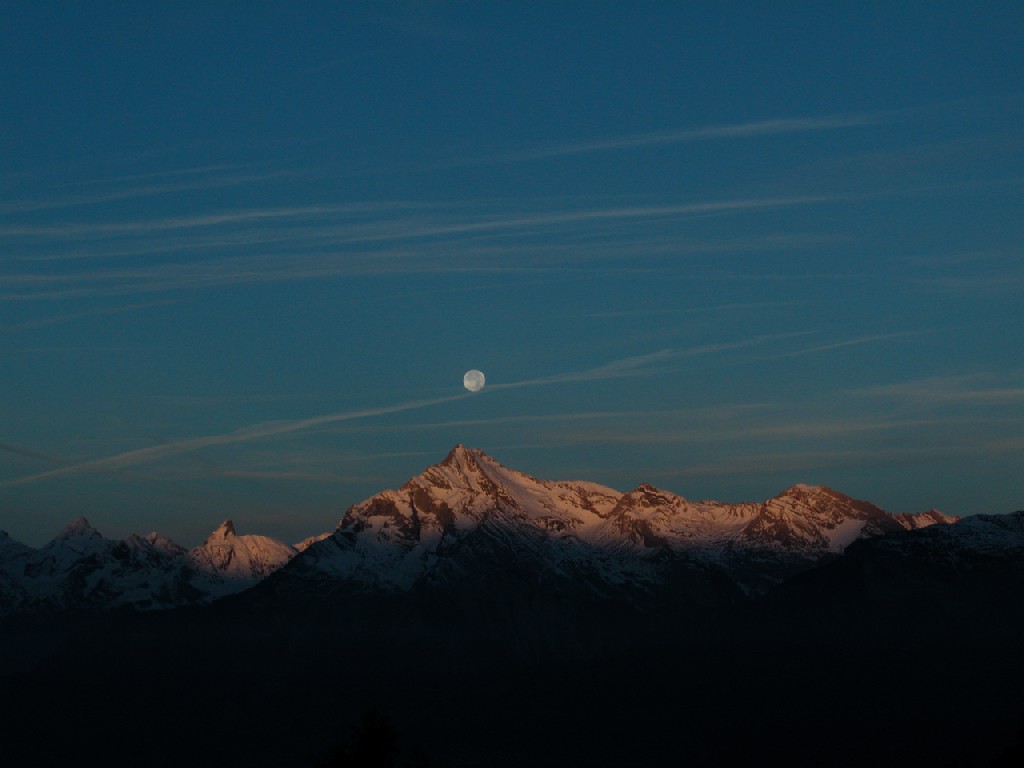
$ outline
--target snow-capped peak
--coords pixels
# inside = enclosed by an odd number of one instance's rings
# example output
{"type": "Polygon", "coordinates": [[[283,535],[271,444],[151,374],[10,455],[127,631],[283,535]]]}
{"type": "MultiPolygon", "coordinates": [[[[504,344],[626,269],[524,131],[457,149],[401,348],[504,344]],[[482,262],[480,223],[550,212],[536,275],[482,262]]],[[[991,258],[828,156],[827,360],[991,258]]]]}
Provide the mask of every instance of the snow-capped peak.
{"type": "Polygon", "coordinates": [[[447,466],[468,466],[474,464],[473,453],[482,454],[478,449],[474,450],[466,448],[462,443],[457,443],[449,452],[445,458],[440,464],[447,466]]]}
{"type": "Polygon", "coordinates": [[[778,499],[788,497],[810,497],[823,495],[826,496],[846,497],[830,488],[826,486],[799,483],[791,486],[772,498],[778,499]]]}
{"type": "Polygon", "coordinates": [[[934,508],[927,512],[919,513],[902,513],[893,516],[896,521],[905,528],[909,530],[914,530],[931,526],[937,524],[942,524],[946,525],[955,523],[961,519],[958,515],[947,515],[934,508]]]}
{"type": "Polygon", "coordinates": [[[296,549],[285,543],[270,537],[255,535],[237,535],[232,520],[225,520],[201,545],[189,551],[186,561],[192,569],[216,580],[233,582],[234,586],[227,584],[224,589],[214,590],[223,593],[237,590],[239,584],[252,584],[280,567],[298,553],[296,549]]]}
{"type": "Polygon", "coordinates": [[[55,537],[55,540],[65,540],[75,538],[101,539],[102,537],[98,531],[90,525],[89,521],[83,516],[79,516],[66,525],[64,529],[55,537]]]}

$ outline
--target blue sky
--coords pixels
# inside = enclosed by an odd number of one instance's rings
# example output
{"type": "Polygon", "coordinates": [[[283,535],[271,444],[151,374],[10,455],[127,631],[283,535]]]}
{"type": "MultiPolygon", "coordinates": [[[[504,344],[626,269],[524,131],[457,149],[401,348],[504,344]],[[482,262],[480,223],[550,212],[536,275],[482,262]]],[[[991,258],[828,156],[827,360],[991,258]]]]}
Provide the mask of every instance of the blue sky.
{"type": "Polygon", "coordinates": [[[1024,238],[1024,6],[1018,3],[693,3],[97,4],[25,2],[4,7],[0,150],[0,529],[37,546],[80,513],[111,537],[155,529],[193,545],[227,516],[241,529],[292,540],[333,528],[346,507],[439,461],[456,441],[485,450],[509,466],[552,479],[591,479],[625,491],[646,481],[693,499],[760,500],[796,482],[821,483],[896,511],[1007,512],[1024,506],[1024,238]],[[460,387],[466,369],[483,369],[489,386],[473,396],[460,387]]]}

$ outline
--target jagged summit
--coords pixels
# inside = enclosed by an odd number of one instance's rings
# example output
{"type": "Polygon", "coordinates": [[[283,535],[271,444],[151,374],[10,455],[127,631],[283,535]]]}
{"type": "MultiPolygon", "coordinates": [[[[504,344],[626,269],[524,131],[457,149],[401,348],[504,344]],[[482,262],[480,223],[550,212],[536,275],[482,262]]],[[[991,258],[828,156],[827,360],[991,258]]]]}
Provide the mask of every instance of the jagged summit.
{"type": "Polygon", "coordinates": [[[237,584],[253,584],[282,566],[298,553],[294,547],[273,538],[259,535],[237,535],[232,520],[227,519],[199,546],[189,551],[185,559],[189,568],[217,582],[220,586],[210,588],[215,593],[237,592],[237,584]]]}
{"type": "Polygon", "coordinates": [[[947,515],[932,507],[928,512],[916,513],[901,513],[893,516],[897,521],[906,528],[910,530],[918,529],[927,527],[937,524],[944,524],[946,525],[958,522],[961,518],[955,515],[947,515]]]}
{"type": "Polygon", "coordinates": [[[684,497],[665,491],[647,483],[642,483],[631,491],[624,495],[622,499],[631,499],[643,506],[655,506],[661,504],[670,504],[687,501],[684,497]]]}
{"type": "Polygon", "coordinates": [[[442,461],[428,468],[419,476],[411,478],[409,482],[422,478],[439,481],[443,483],[465,483],[470,486],[478,487],[481,475],[489,479],[494,470],[506,470],[501,464],[480,449],[468,448],[460,443],[453,447],[442,461]]]}
{"type": "Polygon", "coordinates": [[[102,538],[101,534],[94,528],[84,516],[79,516],[66,525],[62,530],[55,538],[55,540],[63,540],[73,538],[88,538],[93,539],[102,538]]]}
{"type": "Polygon", "coordinates": [[[845,499],[849,497],[827,486],[799,483],[791,486],[782,491],[772,498],[780,499],[785,498],[813,497],[820,496],[832,497],[845,499]]]}
{"type": "Polygon", "coordinates": [[[209,542],[226,539],[236,535],[236,531],[233,521],[230,519],[225,519],[210,535],[206,541],[209,542]]]}
{"type": "Polygon", "coordinates": [[[472,454],[484,454],[478,449],[469,449],[461,443],[457,443],[448,453],[446,458],[439,463],[443,465],[456,465],[461,464],[472,459],[472,454]]]}
{"type": "Polygon", "coordinates": [[[198,547],[188,550],[154,531],[144,537],[133,533],[120,541],[103,538],[82,516],[68,524],[58,536],[37,550],[0,535],[0,617],[21,612],[81,611],[127,608],[147,610],[203,603],[250,587],[285,564],[298,550],[268,536],[237,536],[232,521],[227,519],[198,547]]]}
{"type": "Polygon", "coordinates": [[[449,470],[458,473],[471,473],[480,471],[480,461],[494,461],[480,449],[470,449],[460,443],[453,447],[442,461],[427,469],[429,473],[430,469],[449,470]]]}

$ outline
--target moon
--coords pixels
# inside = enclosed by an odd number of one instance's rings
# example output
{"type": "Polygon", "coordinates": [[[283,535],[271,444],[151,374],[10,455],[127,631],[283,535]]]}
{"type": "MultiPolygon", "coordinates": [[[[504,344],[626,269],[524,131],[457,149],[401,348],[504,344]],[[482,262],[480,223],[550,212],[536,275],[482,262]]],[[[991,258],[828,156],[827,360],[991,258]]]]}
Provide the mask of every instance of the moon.
{"type": "Polygon", "coordinates": [[[474,369],[468,371],[464,374],[463,381],[464,387],[471,392],[476,392],[482,389],[485,384],[485,376],[481,371],[474,369]]]}

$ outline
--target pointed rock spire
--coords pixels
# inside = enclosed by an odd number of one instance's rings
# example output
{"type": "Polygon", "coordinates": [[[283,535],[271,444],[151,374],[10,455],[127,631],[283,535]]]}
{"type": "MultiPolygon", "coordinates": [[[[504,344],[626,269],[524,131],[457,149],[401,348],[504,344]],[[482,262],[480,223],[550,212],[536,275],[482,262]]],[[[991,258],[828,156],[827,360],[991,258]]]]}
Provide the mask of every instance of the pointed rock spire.
{"type": "Polygon", "coordinates": [[[208,541],[221,540],[236,536],[235,528],[232,519],[227,519],[208,537],[208,541]]]}

